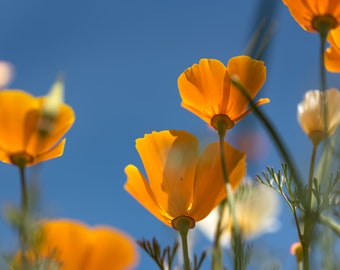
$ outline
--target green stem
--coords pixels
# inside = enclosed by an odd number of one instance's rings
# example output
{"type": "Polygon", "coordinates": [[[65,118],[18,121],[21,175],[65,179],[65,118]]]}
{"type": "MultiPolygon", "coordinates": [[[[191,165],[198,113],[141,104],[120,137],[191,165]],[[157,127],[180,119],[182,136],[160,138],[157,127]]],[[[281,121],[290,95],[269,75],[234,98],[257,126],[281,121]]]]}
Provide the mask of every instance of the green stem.
{"type": "Polygon", "coordinates": [[[18,225],[19,232],[20,238],[20,242],[21,254],[20,258],[23,269],[25,269],[26,265],[26,258],[24,254],[27,247],[27,243],[26,224],[27,214],[28,204],[28,200],[27,189],[25,173],[25,166],[18,166],[19,170],[21,187],[21,207],[20,222],[18,225]]]}
{"type": "Polygon", "coordinates": [[[28,200],[27,189],[25,173],[25,167],[23,166],[19,166],[20,179],[21,187],[21,209],[24,214],[26,214],[28,205],[28,200]]]}
{"type": "Polygon", "coordinates": [[[312,233],[313,231],[314,223],[312,207],[313,186],[314,172],[315,161],[317,149],[317,144],[313,144],[313,148],[312,152],[310,165],[309,172],[309,177],[307,191],[307,199],[305,213],[305,223],[303,237],[302,245],[303,247],[303,255],[304,253],[303,260],[304,270],[308,270],[309,268],[309,251],[312,233]]]}
{"type": "Polygon", "coordinates": [[[227,203],[226,199],[220,203],[219,208],[219,213],[218,218],[219,216],[218,222],[216,228],[212,257],[212,270],[218,270],[223,269],[223,256],[222,249],[220,243],[220,239],[222,235],[223,231],[222,226],[222,222],[225,211],[225,207],[227,203]]]}
{"type": "Polygon", "coordinates": [[[180,234],[182,242],[182,247],[184,263],[184,270],[190,270],[190,261],[189,257],[188,246],[187,237],[191,222],[187,217],[184,216],[179,218],[177,222],[178,230],[180,234]]]}
{"type": "Polygon", "coordinates": [[[321,91],[325,91],[327,87],[326,81],[326,77],[325,60],[324,56],[325,52],[326,44],[326,40],[328,32],[328,28],[324,30],[319,32],[320,36],[320,71],[321,87],[321,91]]]}
{"type": "Polygon", "coordinates": [[[319,218],[320,222],[327,226],[331,229],[339,236],[340,236],[340,224],[339,224],[329,217],[326,216],[321,214],[320,216],[319,214],[319,218]]]}

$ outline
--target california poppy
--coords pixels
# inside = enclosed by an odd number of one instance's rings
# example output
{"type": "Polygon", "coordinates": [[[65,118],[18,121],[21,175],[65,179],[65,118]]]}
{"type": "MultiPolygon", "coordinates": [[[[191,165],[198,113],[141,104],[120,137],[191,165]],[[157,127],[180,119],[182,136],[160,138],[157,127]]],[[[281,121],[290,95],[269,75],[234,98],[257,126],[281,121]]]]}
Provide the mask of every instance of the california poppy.
{"type": "Polygon", "coordinates": [[[324,29],[329,30],[334,29],[340,25],[340,1],[336,0],[283,0],[283,3],[288,7],[290,12],[293,17],[301,27],[305,30],[310,32],[323,31],[324,29]]]}
{"type": "MultiPolygon", "coordinates": [[[[193,221],[192,228],[194,223],[202,219],[209,214],[211,210],[221,202],[226,196],[226,188],[222,172],[220,156],[218,143],[212,143],[207,146],[200,156],[198,142],[196,137],[185,131],[166,130],[159,132],[154,132],[147,134],[142,138],[136,140],[136,147],[144,166],[148,179],[148,181],[135,165],[129,165],[124,169],[127,176],[127,181],[124,187],[135,199],[160,220],[169,226],[173,226],[172,221],[178,217],[185,216],[190,217],[193,221]]],[[[227,153],[226,164],[229,176],[229,181],[234,189],[241,182],[246,170],[245,154],[240,152],[232,147],[228,144],[224,143],[225,152],[227,153]]]]}
{"type": "Polygon", "coordinates": [[[70,128],[75,120],[75,116],[71,107],[63,103],[60,106],[58,113],[53,121],[53,127],[49,132],[48,136],[43,136],[41,132],[41,125],[43,121],[43,110],[44,104],[47,100],[47,97],[35,97],[21,90],[4,90],[0,92],[0,161],[13,164],[20,166],[28,166],[36,164],[40,162],[55,158],[63,154],[65,139],[61,140],[64,135],[70,128]]]}
{"type": "MultiPolygon", "coordinates": [[[[259,91],[266,79],[266,68],[263,61],[255,60],[247,56],[238,56],[230,59],[226,67],[221,61],[213,59],[201,59],[199,64],[195,64],[186,70],[179,76],[178,81],[179,92],[182,99],[181,105],[185,108],[198,116],[210,125],[212,125],[212,120],[215,115],[226,115],[230,121],[228,129],[234,127],[232,126],[250,113],[252,109],[249,105],[249,100],[240,89],[230,82],[231,77],[235,78],[247,89],[249,97],[253,99],[259,91]]],[[[265,98],[257,101],[256,105],[261,105],[270,101],[265,98]]]]}

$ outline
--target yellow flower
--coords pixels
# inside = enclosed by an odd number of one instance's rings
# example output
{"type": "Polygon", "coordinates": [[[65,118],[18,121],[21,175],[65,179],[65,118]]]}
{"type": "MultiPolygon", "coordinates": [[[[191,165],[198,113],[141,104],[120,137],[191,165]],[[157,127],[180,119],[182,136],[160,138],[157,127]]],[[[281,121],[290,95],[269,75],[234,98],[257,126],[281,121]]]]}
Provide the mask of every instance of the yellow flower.
{"type": "MultiPolygon", "coordinates": [[[[240,89],[239,89],[229,81],[231,77],[237,77],[240,82],[249,92],[249,96],[253,99],[256,95],[264,83],[266,78],[266,68],[263,61],[255,60],[247,56],[238,56],[230,59],[227,66],[215,59],[201,59],[199,64],[195,64],[183,72],[178,79],[178,84],[180,95],[182,99],[181,105],[186,109],[197,115],[206,122],[216,128],[212,122],[213,117],[217,115],[225,115],[230,120],[228,124],[228,129],[251,112],[252,108],[249,108],[249,102],[240,89]]],[[[260,99],[255,105],[260,105],[269,102],[269,99],[260,99]]]]}
{"type": "Polygon", "coordinates": [[[318,144],[325,138],[333,134],[340,123],[340,94],[339,90],[335,88],[331,88],[323,92],[316,90],[311,90],[306,93],[302,102],[298,106],[298,120],[304,132],[307,134],[314,144],[318,144]],[[327,111],[327,117],[324,116],[327,111]],[[327,123],[324,121],[327,120],[327,123]]]}
{"type": "Polygon", "coordinates": [[[21,90],[4,90],[0,92],[0,161],[13,164],[20,166],[30,166],[38,163],[44,161],[61,156],[64,148],[65,139],[60,142],[65,133],[69,130],[73,123],[75,118],[74,113],[71,107],[65,104],[61,104],[58,114],[55,118],[53,128],[46,137],[41,135],[40,126],[42,118],[42,109],[47,98],[45,97],[35,97],[21,90]]]}
{"type": "MultiPolygon", "coordinates": [[[[226,197],[226,192],[225,183],[223,177],[218,143],[212,143],[207,146],[201,155],[199,155],[198,139],[185,131],[166,130],[168,131],[154,132],[146,135],[142,138],[136,140],[136,147],[142,161],[149,180],[147,180],[139,170],[134,165],[129,165],[124,169],[127,176],[127,181],[124,187],[133,197],[156,217],[167,225],[176,228],[172,223],[177,217],[186,216],[192,219],[191,227],[194,227],[194,223],[204,218],[216,206],[226,197]]],[[[226,166],[228,171],[230,184],[236,189],[246,172],[245,154],[240,152],[229,145],[225,142],[224,146],[226,154],[226,166]]]]}
{"type": "Polygon", "coordinates": [[[327,40],[330,44],[330,47],[326,49],[325,56],[325,66],[328,71],[333,72],[340,72],[340,27],[336,29],[330,32],[330,33],[327,40]]]}
{"type": "Polygon", "coordinates": [[[293,17],[302,28],[307,31],[311,32],[329,30],[336,28],[340,25],[340,0],[283,0],[283,3],[288,7],[290,12],[293,17]]]}
{"type": "MultiPolygon", "coordinates": [[[[132,269],[138,263],[139,257],[134,241],[127,235],[113,228],[106,226],[98,226],[91,228],[81,222],[67,219],[61,219],[57,220],[48,220],[43,222],[41,228],[42,236],[42,240],[37,249],[38,261],[47,260],[55,265],[61,265],[60,270],[123,270],[132,269]]],[[[28,256],[32,256],[35,253],[28,253],[28,256]]],[[[31,257],[27,261],[33,261],[31,257]]]]}
{"type": "MultiPolygon", "coordinates": [[[[247,240],[268,232],[275,232],[279,226],[278,215],[280,211],[279,197],[277,192],[263,185],[257,184],[244,183],[238,187],[235,193],[235,212],[238,225],[243,235],[247,240]]],[[[219,221],[219,209],[215,208],[208,216],[197,224],[199,229],[210,239],[214,240],[218,219],[219,221]]],[[[221,229],[222,227],[221,241],[222,245],[226,245],[230,243],[233,222],[229,209],[227,209],[223,216],[221,229]]]]}

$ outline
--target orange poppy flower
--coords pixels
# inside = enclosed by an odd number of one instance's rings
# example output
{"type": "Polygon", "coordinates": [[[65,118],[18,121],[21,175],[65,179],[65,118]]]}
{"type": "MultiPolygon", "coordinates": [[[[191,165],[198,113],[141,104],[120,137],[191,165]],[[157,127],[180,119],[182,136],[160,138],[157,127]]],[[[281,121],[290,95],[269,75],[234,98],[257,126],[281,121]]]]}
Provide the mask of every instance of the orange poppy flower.
{"type": "MultiPolygon", "coordinates": [[[[192,112],[211,125],[212,118],[216,115],[226,115],[230,121],[229,128],[242,119],[251,112],[252,108],[249,107],[249,101],[242,91],[230,82],[231,77],[237,77],[240,82],[248,91],[249,96],[253,99],[256,95],[264,83],[266,78],[266,68],[263,61],[255,60],[247,56],[238,56],[230,59],[227,66],[215,59],[201,59],[199,64],[195,64],[186,70],[179,76],[178,81],[179,92],[182,99],[181,105],[186,109],[192,112]]],[[[260,105],[269,102],[269,99],[265,98],[257,101],[256,105],[260,105]]]]}
{"type": "MultiPolygon", "coordinates": [[[[172,226],[177,229],[172,222],[178,217],[186,216],[192,219],[191,227],[193,227],[195,222],[201,220],[209,214],[211,210],[221,202],[226,196],[226,188],[222,172],[219,148],[219,143],[212,143],[207,146],[200,156],[197,138],[186,131],[167,130],[165,131],[148,133],[142,138],[136,140],[136,147],[144,166],[149,181],[143,175],[134,165],[129,165],[124,169],[127,176],[127,181],[124,187],[133,197],[156,217],[167,225],[172,226]]],[[[240,184],[246,170],[245,154],[231,147],[225,142],[224,146],[226,154],[226,165],[229,176],[229,181],[234,189],[240,184]]]]}
{"type": "Polygon", "coordinates": [[[321,27],[326,27],[327,30],[333,29],[340,25],[340,0],[283,0],[283,3],[288,7],[291,14],[298,24],[305,30],[310,32],[314,32],[322,30],[321,27]]]}
{"type": "Polygon", "coordinates": [[[139,256],[133,240],[125,234],[113,228],[106,226],[98,226],[91,228],[80,222],[72,220],[62,219],[58,220],[49,220],[42,223],[41,231],[42,233],[42,240],[37,249],[37,256],[39,261],[46,260],[51,264],[56,265],[60,265],[60,270],[100,270],[98,269],[113,270],[132,269],[138,262],[139,256]]]}
{"type": "Polygon", "coordinates": [[[335,29],[329,33],[327,41],[330,43],[330,47],[326,49],[325,56],[325,66],[328,71],[333,72],[340,72],[340,27],[336,29],[335,29]]]}
{"type": "Polygon", "coordinates": [[[46,136],[42,136],[40,128],[42,121],[44,121],[43,109],[44,105],[48,99],[47,97],[35,97],[21,90],[5,90],[0,92],[0,161],[13,164],[20,166],[29,166],[44,161],[61,156],[63,153],[65,139],[60,142],[61,139],[70,128],[75,120],[75,116],[71,107],[65,104],[61,104],[58,113],[53,120],[53,127],[46,136]]]}

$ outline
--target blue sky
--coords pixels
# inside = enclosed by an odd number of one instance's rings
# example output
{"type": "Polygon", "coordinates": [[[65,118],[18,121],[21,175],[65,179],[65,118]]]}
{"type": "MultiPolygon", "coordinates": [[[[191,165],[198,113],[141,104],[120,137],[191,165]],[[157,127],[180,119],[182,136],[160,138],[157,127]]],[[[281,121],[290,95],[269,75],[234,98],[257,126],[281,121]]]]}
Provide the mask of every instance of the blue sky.
{"type": "MultiPolygon", "coordinates": [[[[67,138],[64,156],[40,165],[41,204],[45,214],[50,217],[67,217],[81,220],[89,224],[108,224],[123,230],[136,239],[156,237],[164,244],[172,244],[175,233],[157,220],[122,189],[126,180],[124,168],[129,162],[143,168],[133,142],[153,130],[174,129],[184,129],[198,136],[203,143],[216,140],[216,136],[200,119],[181,108],[176,79],[185,69],[203,58],[216,58],[226,63],[228,59],[245,52],[253,30],[256,8],[263,1],[257,0],[229,1],[178,0],[166,1],[144,0],[99,0],[95,1],[65,0],[54,1],[44,0],[2,0],[0,23],[0,59],[12,62],[16,69],[15,77],[9,88],[23,89],[35,95],[45,95],[61,71],[65,76],[66,102],[74,108],[77,119],[67,138]]],[[[258,97],[268,96],[272,102],[263,108],[280,132],[298,164],[303,175],[307,174],[311,145],[303,133],[296,120],[296,107],[307,90],[319,88],[318,63],[318,36],[303,31],[290,16],[288,9],[279,1],[274,22],[274,37],[266,58],[267,80],[258,97]]],[[[298,239],[292,227],[293,222],[283,204],[282,227],[277,233],[263,238],[262,242],[271,247],[275,256],[287,262],[284,266],[288,269],[293,260],[288,253],[291,242],[298,239]]],[[[229,138],[234,138],[248,125],[257,127],[266,140],[264,154],[261,160],[249,161],[250,175],[254,176],[270,165],[278,168],[281,160],[262,127],[254,117],[249,117],[245,124],[233,130],[229,138]]],[[[19,203],[19,180],[16,168],[5,164],[0,164],[0,201],[2,205],[19,203]]],[[[0,246],[4,249],[12,243],[11,231],[1,216],[0,246]]],[[[155,269],[149,258],[141,251],[140,269],[155,269]]],[[[339,76],[330,74],[329,85],[339,86],[339,76]]]]}

